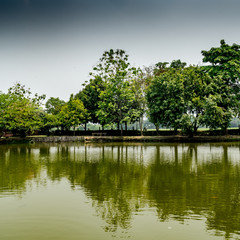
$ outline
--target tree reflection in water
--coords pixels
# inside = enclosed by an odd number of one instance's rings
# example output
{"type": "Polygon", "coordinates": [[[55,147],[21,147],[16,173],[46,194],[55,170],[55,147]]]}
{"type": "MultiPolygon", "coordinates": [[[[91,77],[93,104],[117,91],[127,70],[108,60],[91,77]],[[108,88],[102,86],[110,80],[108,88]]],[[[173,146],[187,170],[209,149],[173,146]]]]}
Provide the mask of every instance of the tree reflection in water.
{"type": "Polygon", "coordinates": [[[38,145],[26,146],[22,145],[10,146],[0,146],[0,197],[10,192],[20,195],[26,190],[26,185],[32,180],[41,182],[41,172],[45,170],[49,179],[53,181],[59,181],[63,178],[67,178],[73,190],[83,189],[87,196],[92,199],[92,204],[99,216],[106,221],[105,231],[115,232],[118,228],[130,229],[134,215],[151,208],[155,210],[160,221],[173,219],[183,223],[189,219],[206,219],[207,230],[214,231],[218,234],[225,234],[226,239],[230,238],[232,233],[240,234],[240,186],[239,143],[227,143],[223,144],[131,144],[113,144],[79,145],[75,144],[49,145],[38,145]]]}

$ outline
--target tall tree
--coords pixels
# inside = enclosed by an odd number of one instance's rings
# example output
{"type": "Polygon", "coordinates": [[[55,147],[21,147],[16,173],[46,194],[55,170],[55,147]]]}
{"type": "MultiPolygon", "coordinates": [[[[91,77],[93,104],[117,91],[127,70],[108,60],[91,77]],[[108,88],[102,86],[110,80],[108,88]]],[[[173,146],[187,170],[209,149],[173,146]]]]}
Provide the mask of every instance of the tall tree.
{"type": "Polygon", "coordinates": [[[185,111],[184,94],[184,85],[183,78],[180,72],[179,72],[174,69],[165,72],[154,78],[151,83],[147,90],[146,96],[148,105],[148,113],[150,121],[154,123],[157,129],[161,125],[175,129],[179,128],[182,115],[185,111]]]}
{"type": "Polygon", "coordinates": [[[215,91],[218,95],[218,97],[210,97],[208,107],[209,111],[214,111],[209,115],[214,115],[214,112],[218,112],[222,119],[218,121],[220,123],[219,127],[221,127],[226,130],[230,123],[231,119],[234,115],[239,115],[240,89],[240,84],[239,80],[240,74],[240,45],[234,44],[231,46],[226,44],[224,40],[220,40],[220,47],[214,47],[207,51],[202,51],[203,58],[203,62],[210,63],[210,65],[204,66],[202,67],[204,71],[208,73],[213,78],[213,82],[215,91]]]}
{"type": "Polygon", "coordinates": [[[121,126],[121,136],[123,132],[122,123],[131,121],[131,116],[130,111],[134,102],[134,93],[133,88],[131,82],[133,75],[136,75],[136,69],[130,67],[130,63],[128,61],[128,56],[124,50],[117,49],[117,50],[110,49],[110,51],[105,51],[98,65],[94,69],[95,73],[94,75],[102,78],[104,82],[104,90],[100,94],[99,109],[97,112],[98,117],[100,121],[103,125],[116,123],[121,126]]]}
{"type": "Polygon", "coordinates": [[[181,118],[180,122],[181,127],[183,131],[191,136],[197,133],[197,129],[198,129],[200,125],[206,124],[204,120],[203,116],[205,116],[205,105],[206,99],[209,94],[206,90],[211,82],[211,79],[208,74],[205,74],[199,67],[193,66],[183,68],[182,73],[184,84],[184,93],[185,111],[181,118]]]}
{"type": "Polygon", "coordinates": [[[57,97],[58,98],[52,97],[50,97],[47,101],[45,105],[46,110],[45,111],[42,115],[42,119],[43,123],[41,130],[42,130],[49,133],[52,128],[57,128],[61,127],[61,115],[60,117],[61,108],[66,104],[65,101],[62,100],[57,97]]]}
{"type": "Polygon", "coordinates": [[[99,120],[97,114],[98,108],[98,104],[100,100],[100,94],[104,89],[104,83],[101,77],[100,76],[96,76],[92,78],[91,77],[90,81],[83,84],[83,89],[76,94],[75,97],[76,98],[80,99],[83,103],[89,114],[89,121],[93,122],[94,123],[99,123],[99,120]]]}
{"type": "Polygon", "coordinates": [[[211,78],[211,81],[209,85],[205,88],[206,95],[204,103],[204,114],[202,118],[203,123],[211,129],[215,129],[219,128],[223,129],[226,133],[228,127],[229,127],[231,120],[236,113],[234,109],[237,103],[235,98],[236,96],[231,94],[231,87],[228,85],[226,83],[221,76],[216,76],[211,78]]]}
{"type": "Polygon", "coordinates": [[[147,91],[147,98],[150,120],[157,126],[161,125],[172,128],[176,131],[179,127],[186,133],[191,136],[196,134],[198,127],[207,119],[203,118],[204,114],[204,106],[207,95],[208,97],[206,90],[212,79],[198,67],[191,66],[183,69],[181,68],[170,68],[165,72],[154,78],[147,91]]]}

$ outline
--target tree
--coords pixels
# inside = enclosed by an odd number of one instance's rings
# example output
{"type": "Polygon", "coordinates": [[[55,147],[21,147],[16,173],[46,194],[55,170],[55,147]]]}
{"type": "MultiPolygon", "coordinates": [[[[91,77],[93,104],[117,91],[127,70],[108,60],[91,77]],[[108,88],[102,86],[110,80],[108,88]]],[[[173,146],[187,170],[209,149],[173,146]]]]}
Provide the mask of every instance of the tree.
{"type": "Polygon", "coordinates": [[[99,103],[99,109],[97,113],[102,125],[116,123],[121,126],[121,136],[123,133],[122,123],[126,122],[131,122],[133,117],[133,105],[135,101],[134,94],[130,81],[124,81],[116,83],[115,79],[109,79],[110,80],[106,85],[105,90],[101,92],[100,97],[101,101],[99,103]]]}
{"type": "Polygon", "coordinates": [[[42,106],[42,103],[46,96],[45,94],[41,95],[38,95],[37,93],[32,96],[32,94],[30,90],[30,88],[26,88],[25,85],[21,85],[20,83],[16,83],[14,86],[9,88],[8,91],[8,95],[10,95],[10,97],[15,98],[20,100],[24,99],[28,99],[29,100],[34,104],[39,107],[42,106]]]}
{"type": "MultiPolygon", "coordinates": [[[[174,69],[173,73],[174,72],[176,72],[176,70],[182,70],[186,65],[186,63],[178,59],[179,60],[173,60],[171,63],[167,62],[159,62],[157,63],[153,66],[146,68],[147,67],[144,68],[145,82],[146,88],[147,90],[147,86],[151,85],[151,83],[155,78],[159,77],[163,74],[174,69]]],[[[151,114],[149,115],[150,119],[155,125],[157,132],[158,130],[160,125],[161,125],[157,119],[158,114],[156,111],[154,115],[153,112],[150,108],[149,110],[149,114],[151,111],[151,114]]],[[[165,122],[166,126],[169,126],[169,121],[167,124],[166,122],[167,120],[163,122],[165,122]]]]}
{"type": "Polygon", "coordinates": [[[74,97],[73,96],[72,94],[69,100],[66,104],[62,106],[60,113],[60,120],[62,124],[66,129],[70,129],[72,126],[74,129],[74,135],[75,133],[75,127],[85,122],[88,118],[88,114],[86,109],[85,109],[83,104],[81,100],[72,98],[74,97]]]}
{"type": "Polygon", "coordinates": [[[232,118],[235,114],[233,108],[231,107],[235,105],[235,98],[230,94],[231,90],[229,85],[227,85],[221,76],[217,76],[212,78],[210,84],[206,87],[205,92],[206,90],[206,95],[204,103],[204,114],[202,118],[203,123],[211,129],[216,129],[220,127],[222,129],[226,132],[226,130],[229,126],[232,118]]]}
{"type": "Polygon", "coordinates": [[[121,125],[121,136],[123,132],[122,123],[131,121],[131,116],[132,108],[134,101],[134,92],[133,87],[131,83],[133,76],[137,73],[136,69],[130,67],[130,63],[128,61],[128,56],[124,50],[117,49],[117,50],[110,49],[110,51],[106,51],[104,52],[99,64],[93,70],[97,73],[94,75],[99,77],[103,80],[104,84],[104,90],[100,94],[100,100],[98,105],[99,109],[97,112],[97,115],[102,125],[118,123],[118,126],[121,125]]]}
{"type": "Polygon", "coordinates": [[[156,63],[153,69],[153,74],[156,76],[158,76],[166,71],[168,67],[166,66],[170,63],[168,62],[159,62],[157,63],[156,63]]]}
{"type": "Polygon", "coordinates": [[[135,69],[136,74],[134,74],[130,81],[134,94],[134,101],[131,106],[129,113],[131,123],[134,123],[139,121],[139,125],[141,133],[142,136],[143,134],[143,125],[144,121],[143,119],[146,114],[147,109],[146,92],[147,87],[149,86],[152,81],[153,77],[157,75],[164,72],[167,69],[166,66],[169,63],[163,62],[165,63],[157,63],[156,66],[144,67],[141,69],[139,68],[135,69]]]}
{"type": "Polygon", "coordinates": [[[45,105],[46,109],[46,112],[50,114],[56,115],[60,112],[61,108],[65,103],[65,101],[61,100],[57,97],[57,98],[52,97],[48,99],[45,105]]]}
{"type": "Polygon", "coordinates": [[[4,131],[6,128],[6,122],[7,124],[6,120],[5,113],[8,106],[9,95],[7,94],[3,94],[5,93],[0,92],[0,132],[4,131]]]}
{"type": "Polygon", "coordinates": [[[89,121],[93,122],[94,123],[99,123],[99,120],[97,114],[98,108],[98,104],[100,100],[100,94],[104,89],[104,84],[102,79],[100,76],[96,76],[92,78],[91,78],[89,82],[82,85],[85,87],[75,95],[75,99],[76,98],[80,99],[83,103],[89,114],[89,121]]]}
{"type": "Polygon", "coordinates": [[[43,111],[41,108],[42,100],[45,99],[45,95],[40,96],[36,93],[33,98],[31,95],[30,89],[26,89],[25,86],[20,84],[21,83],[17,83],[8,90],[8,94],[1,95],[1,99],[5,100],[1,104],[1,128],[7,131],[12,131],[18,133],[22,136],[24,136],[29,133],[31,133],[35,130],[38,130],[41,126],[42,123],[41,118],[41,112],[43,111]]]}
{"type": "Polygon", "coordinates": [[[61,114],[56,114],[56,115],[45,112],[42,112],[41,116],[42,124],[41,129],[39,130],[41,130],[45,133],[49,134],[51,129],[58,128],[61,126],[60,115],[61,114]]]}
{"type": "Polygon", "coordinates": [[[157,126],[161,125],[172,128],[176,131],[180,127],[184,133],[186,133],[192,137],[196,133],[199,126],[204,123],[205,118],[202,117],[205,115],[204,108],[205,100],[208,95],[205,90],[212,80],[208,75],[201,71],[202,70],[198,67],[191,66],[186,68],[170,68],[165,72],[154,78],[147,91],[147,98],[150,120],[157,126]]]}
{"type": "Polygon", "coordinates": [[[226,44],[224,40],[220,40],[220,47],[212,48],[208,51],[202,51],[203,58],[203,62],[210,63],[210,65],[204,66],[201,68],[210,75],[213,79],[213,87],[215,92],[214,94],[210,93],[209,102],[208,100],[207,108],[210,116],[218,112],[218,120],[214,125],[213,123],[214,128],[220,127],[226,130],[230,124],[231,118],[235,115],[239,115],[240,86],[239,82],[240,72],[240,45],[234,44],[231,46],[226,44]],[[213,97],[216,93],[218,96],[213,97]]]}
{"type": "Polygon", "coordinates": [[[184,99],[184,85],[183,78],[180,72],[176,71],[175,69],[171,69],[161,74],[153,79],[150,85],[147,90],[146,99],[147,99],[149,120],[154,123],[157,129],[161,125],[172,128],[176,129],[179,127],[181,118],[186,109],[184,99]]]}
{"type": "Polygon", "coordinates": [[[184,62],[183,62],[179,59],[177,60],[173,60],[170,65],[170,68],[181,69],[185,68],[187,64],[184,62]]]}
{"type": "Polygon", "coordinates": [[[190,66],[183,69],[182,73],[184,84],[184,93],[185,111],[180,120],[180,124],[183,131],[191,136],[197,133],[199,126],[204,124],[208,126],[208,124],[203,117],[205,114],[205,107],[206,99],[210,94],[206,91],[209,85],[212,81],[208,74],[206,74],[198,67],[194,66],[190,66]]]}
{"type": "Polygon", "coordinates": [[[50,129],[57,127],[58,128],[61,126],[60,113],[62,107],[66,104],[65,101],[61,100],[57,97],[57,98],[52,97],[48,99],[45,105],[46,110],[45,111],[42,115],[42,123],[43,121],[42,128],[41,128],[44,132],[48,132],[49,134],[50,129]]]}
{"type": "Polygon", "coordinates": [[[231,86],[238,92],[239,92],[239,88],[240,66],[240,45],[234,44],[231,46],[227,44],[226,44],[224,40],[220,40],[220,47],[214,48],[214,47],[207,51],[204,50],[201,52],[203,56],[203,62],[209,63],[212,65],[205,66],[202,68],[206,71],[212,76],[215,76],[222,75],[225,82],[229,84],[231,86]]]}

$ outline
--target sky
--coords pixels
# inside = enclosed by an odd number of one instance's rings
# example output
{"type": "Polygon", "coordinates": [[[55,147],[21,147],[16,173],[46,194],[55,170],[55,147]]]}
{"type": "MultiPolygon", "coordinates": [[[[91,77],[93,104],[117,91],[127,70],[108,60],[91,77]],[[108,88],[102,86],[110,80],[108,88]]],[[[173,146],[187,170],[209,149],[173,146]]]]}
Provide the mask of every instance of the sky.
{"type": "Polygon", "coordinates": [[[18,81],[30,89],[33,93],[46,94],[47,98],[56,97],[67,101],[71,94],[76,94],[82,88],[82,84],[89,79],[89,73],[98,62],[104,51],[111,49],[124,49],[129,55],[129,62],[136,67],[149,66],[161,62],[179,59],[193,65],[200,65],[202,61],[201,51],[220,46],[220,40],[224,39],[227,44],[240,43],[240,16],[239,12],[240,6],[240,0],[0,0],[0,91],[5,92],[18,81]]]}

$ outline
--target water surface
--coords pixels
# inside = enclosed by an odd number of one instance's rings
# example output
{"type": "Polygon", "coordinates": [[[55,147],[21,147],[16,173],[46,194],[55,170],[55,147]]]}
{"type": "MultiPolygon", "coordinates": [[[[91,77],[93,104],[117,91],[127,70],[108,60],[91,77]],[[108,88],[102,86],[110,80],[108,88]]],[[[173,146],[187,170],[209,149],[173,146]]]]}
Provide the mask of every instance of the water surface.
{"type": "Polygon", "coordinates": [[[240,239],[240,143],[182,144],[154,144],[149,144],[44,144],[22,145],[0,145],[0,239],[14,240],[63,239],[140,239],[163,239],[167,240],[180,239],[240,239]]]}

